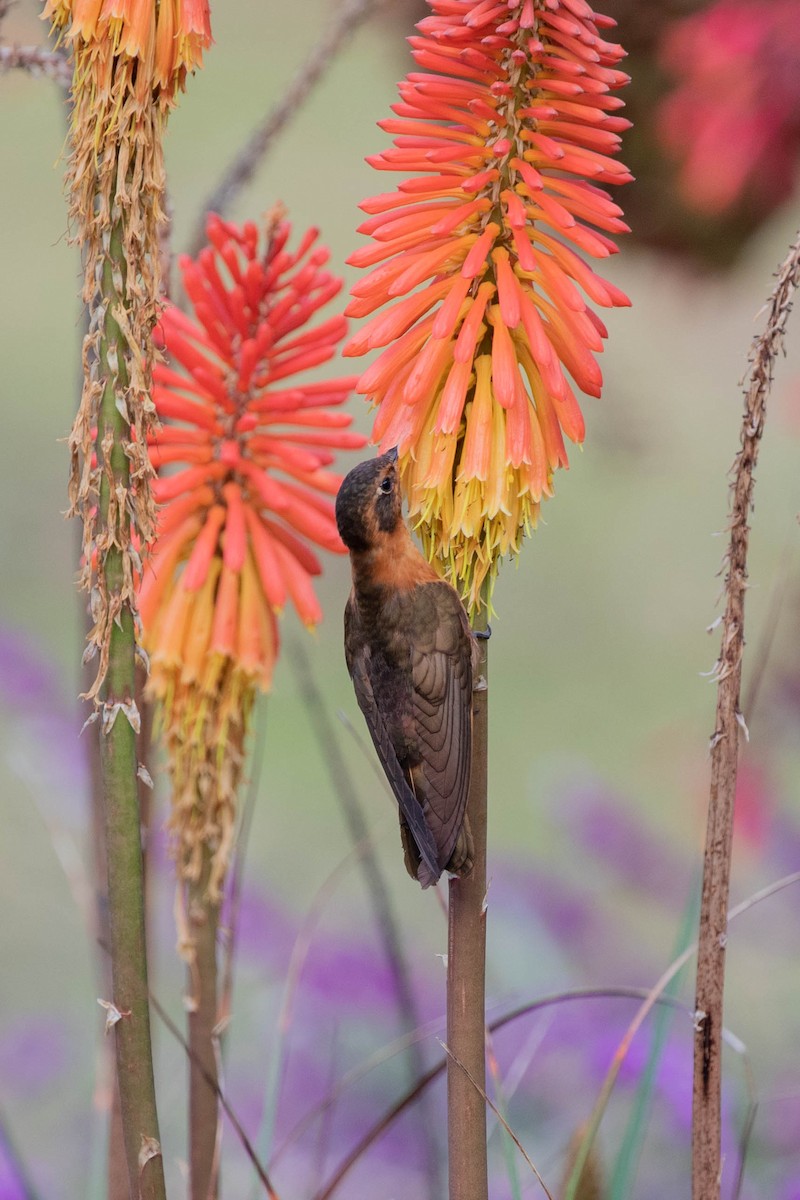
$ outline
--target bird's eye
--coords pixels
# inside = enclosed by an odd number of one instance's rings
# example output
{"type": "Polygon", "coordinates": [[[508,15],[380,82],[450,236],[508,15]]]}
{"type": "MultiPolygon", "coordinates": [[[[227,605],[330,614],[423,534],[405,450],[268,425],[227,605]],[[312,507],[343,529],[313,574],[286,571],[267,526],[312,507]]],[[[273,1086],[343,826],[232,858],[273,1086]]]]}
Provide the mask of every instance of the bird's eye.
{"type": "Polygon", "coordinates": [[[393,486],[391,478],[387,477],[380,482],[379,489],[383,494],[390,494],[393,486]]]}

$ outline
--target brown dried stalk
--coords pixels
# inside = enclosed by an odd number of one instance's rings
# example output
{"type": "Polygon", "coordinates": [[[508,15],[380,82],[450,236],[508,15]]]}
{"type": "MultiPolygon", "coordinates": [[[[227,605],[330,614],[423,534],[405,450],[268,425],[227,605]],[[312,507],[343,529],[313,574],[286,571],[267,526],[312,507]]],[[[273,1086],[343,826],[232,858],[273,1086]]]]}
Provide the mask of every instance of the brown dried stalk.
{"type": "MultiPolygon", "coordinates": [[[[467,808],[474,844],[474,864],[470,875],[449,881],[447,983],[447,1041],[450,1056],[447,1063],[449,1200],[488,1200],[485,1091],[486,1081],[485,1025],[486,868],[488,755],[488,687],[473,694],[474,711],[471,780],[467,808]]],[[[488,675],[488,641],[484,641],[482,672],[485,685],[488,675]]],[[[485,630],[486,609],[484,605],[481,621],[485,630]]]]}
{"type": "Polygon", "coordinates": [[[744,643],[744,604],[747,585],[748,520],[752,505],[755,469],[776,357],[782,348],[787,320],[800,279],[800,234],[777,272],[777,282],[766,305],[768,316],[765,331],[754,340],[750,354],[749,386],[746,394],[740,448],[734,466],[725,587],[726,603],[722,626],[722,646],[714,671],[718,686],[715,731],[711,740],[711,782],[704,861],[696,987],[692,1151],[692,1200],[718,1200],[720,1193],[721,1155],[721,1060],[725,950],[727,938],[727,915],[739,738],[747,729],[739,706],[744,643]]]}
{"type": "Polygon", "coordinates": [[[332,21],[290,82],[282,98],[267,114],[240,149],[221,178],[206,198],[200,209],[188,253],[195,258],[206,243],[205,221],[207,213],[226,214],[243,188],[251,181],[275,140],[294,116],[330,67],[347,38],[383,0],[345,0],[336,8],[332,21]]]}

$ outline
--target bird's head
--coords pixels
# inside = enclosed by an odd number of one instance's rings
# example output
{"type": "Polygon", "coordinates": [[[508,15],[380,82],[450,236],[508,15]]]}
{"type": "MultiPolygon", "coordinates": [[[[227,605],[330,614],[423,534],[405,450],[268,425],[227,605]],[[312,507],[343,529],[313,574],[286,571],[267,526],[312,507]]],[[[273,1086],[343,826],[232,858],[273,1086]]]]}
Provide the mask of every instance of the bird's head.
{"type": "Polygon", "coordinates": [[[338,492],[335,507],[337,525],[341,539],[351,552],[364,552],[376,546],[383,538],[394,533],[402,521],[402,498],[397,467],[397,450],[393,449],[379,457],[360,463],[347,474],[338,492]]]}

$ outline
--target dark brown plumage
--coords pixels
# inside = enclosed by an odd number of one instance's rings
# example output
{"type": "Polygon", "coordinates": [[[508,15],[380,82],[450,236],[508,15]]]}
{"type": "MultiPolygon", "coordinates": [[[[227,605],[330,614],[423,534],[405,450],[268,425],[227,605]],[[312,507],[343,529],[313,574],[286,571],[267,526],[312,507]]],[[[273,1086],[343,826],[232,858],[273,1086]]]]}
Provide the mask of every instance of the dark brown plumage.
{"type": "Polygon", "coordinates": [[[353,588],[345,610],[345,656],[358,701],[385,772],[399,804],[401,832],[407,869],[424,887],[434,884],[444,870],[464,876],[472,868],[472,842],[465,814],[470,776],[474,640],[464,608],[454,588],[440,579],[413,542],[404,522],[395,451],[356,466],[346,477],[336,499],[336,515],[339,532],[351,555],[353,588]]]}

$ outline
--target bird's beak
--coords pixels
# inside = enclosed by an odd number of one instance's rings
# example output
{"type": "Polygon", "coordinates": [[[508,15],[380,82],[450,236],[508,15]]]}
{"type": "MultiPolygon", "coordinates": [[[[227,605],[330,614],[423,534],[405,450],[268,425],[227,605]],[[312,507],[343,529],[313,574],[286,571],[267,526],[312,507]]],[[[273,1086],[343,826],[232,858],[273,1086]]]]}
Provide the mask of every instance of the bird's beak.
{"type": "Polygon", "coordinates": [[[396,463],[398,459],[398,450],[396,446],[388,450],[385,455],[392,463],[396,463]]]}

